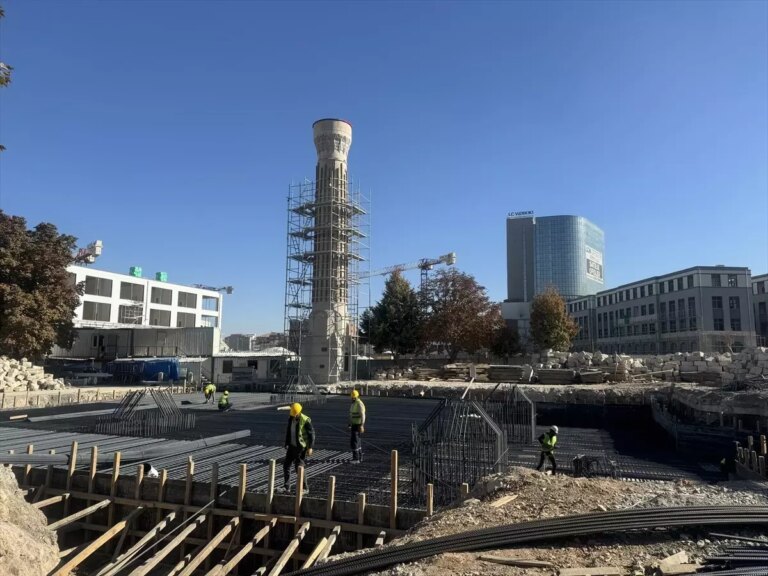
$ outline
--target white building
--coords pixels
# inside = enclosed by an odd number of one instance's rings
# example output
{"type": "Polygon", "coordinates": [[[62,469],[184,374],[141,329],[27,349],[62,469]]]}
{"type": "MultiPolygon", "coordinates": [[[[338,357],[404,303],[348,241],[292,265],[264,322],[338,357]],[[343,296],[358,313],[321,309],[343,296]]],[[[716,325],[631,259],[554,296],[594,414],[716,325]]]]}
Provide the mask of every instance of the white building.
{"type": "Polygon", "coordinates": [[[178,328],[221,327],[223,296],[218,291],[169,283],[168,282],[73,265],[67,269],[74,284],[85,282],[85,289],[80,305],[75,309],[74,327],[114,328],[144,326],[178,328]]]}

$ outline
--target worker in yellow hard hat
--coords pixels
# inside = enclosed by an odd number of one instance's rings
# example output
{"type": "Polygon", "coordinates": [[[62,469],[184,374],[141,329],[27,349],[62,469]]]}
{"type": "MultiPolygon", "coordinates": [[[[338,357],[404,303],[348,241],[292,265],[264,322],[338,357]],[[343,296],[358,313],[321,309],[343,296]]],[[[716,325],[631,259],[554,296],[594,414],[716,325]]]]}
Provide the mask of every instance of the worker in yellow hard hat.
{"type": "MultiPolygon", "coordinates": [[[[286,431],[285,442],[286,454],[283,465],[284,479],[284,490],[288,491],[290,487],[290,469],[293,464],[297,473],[300,466],[306,467],[306,457],[312,455],[315,435],[311,420],[307,415],[303,413],[301,404],[295,403],[290,406],[290,415],[286,431]]],[[[306,473],[305,472],[303,488],[305,494],[309,492],[306,473]]]]}
{"type": "Polygon", "coordinates": [[[352,452],[352,463],[357,464],[362,462],[362,447],[361,436],[365,431],[364,427],[366,419],[366,409],[358,391],[354,389],[350,395],[352,402],[349,413],[349,429],[351,433],[350,445],[352,452]]]}

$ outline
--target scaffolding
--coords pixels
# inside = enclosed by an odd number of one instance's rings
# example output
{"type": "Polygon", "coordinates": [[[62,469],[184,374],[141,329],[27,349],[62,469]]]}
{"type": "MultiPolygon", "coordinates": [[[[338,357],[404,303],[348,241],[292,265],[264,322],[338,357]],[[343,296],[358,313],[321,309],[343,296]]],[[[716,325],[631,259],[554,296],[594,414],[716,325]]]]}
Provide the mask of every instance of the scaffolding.
{"type": "Polygon", "coordinates": [[[359,185],[350,183],[337,173],[328,175],[320,185],[324,194],[318,194],[318,181],[306,180],[290,185],[288,199],[287,246],[285,297],[285,328],[287,348],[298,355],[293,385],[299,389],[314,387],[303,355],[306,351],[304,344],[310,333],[310,318],[313,308],[327,313],[326,333],[328,337],[327,358],[328,382],[357,379],[357,359],[359,355],[359,327],[360,301],[367,302],[369,281],[367,270],[369,259],[369,198],[362,193],[359,185]]]}

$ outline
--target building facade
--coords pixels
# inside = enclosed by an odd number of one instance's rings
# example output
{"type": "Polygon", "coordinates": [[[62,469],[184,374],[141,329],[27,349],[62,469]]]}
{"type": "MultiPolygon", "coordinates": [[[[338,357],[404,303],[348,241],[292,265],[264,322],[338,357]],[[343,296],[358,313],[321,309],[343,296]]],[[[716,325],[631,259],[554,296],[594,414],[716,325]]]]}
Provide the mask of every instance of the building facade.
{"type": "Polygon", "coordinates": [[[752,277],[752,289],[754,305],[755,328],[758,340],[758,345],[763,346],[768,346],[768,274],[761,275],[752,277]]]}
{"type": "Polygon", "coordinates": [[[645,279],[567,302],[568,311],[579,325],[579,332],[572,347],[577,350],[599,350],[605,353],[656,354],[699,351],[711,352],[734,350],[755,345],[755,309],[753,305],[753,284],[749,268],[717,266],[713,267],[699,266],[645,279]]]}
{"type": "Polygon", "coordinates": [[[129,275],[104,271],[75,265],[67,267],[72,284],[84,283],[84,293],[81,297],[81,302],[75,311],[74,327],[114,328],[144,326],[176,328],[221,328],[223,297],[216,291],[181,285],[129,275]]]}
{"type": "Polygon", "coordinates": [[[224,338],[225,343],[235,352],[250,351],[258,352],[266,349],[278,347],[285,347],[287,339],[285,334],[281,332],[271,332],[260,335],[252,334],[233,334],[224,338]]]}

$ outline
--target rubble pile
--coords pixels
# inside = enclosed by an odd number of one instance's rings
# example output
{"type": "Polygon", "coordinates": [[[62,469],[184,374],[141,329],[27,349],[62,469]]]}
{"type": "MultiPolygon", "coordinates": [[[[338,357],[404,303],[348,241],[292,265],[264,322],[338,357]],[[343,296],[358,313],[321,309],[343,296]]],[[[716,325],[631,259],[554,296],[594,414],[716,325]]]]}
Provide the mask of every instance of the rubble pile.
{"type": "Polygon", "coordinates": [[[6,392],[46,390],[55,390],[67,387],[63,380],[54,378],[52,374],[46,374],[42,366],[36,366],[25,358],[18,360],[12,359],[2,356],[0,359],[0,390],[6,392]]]}

